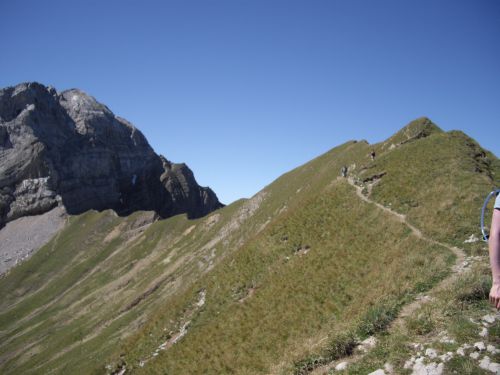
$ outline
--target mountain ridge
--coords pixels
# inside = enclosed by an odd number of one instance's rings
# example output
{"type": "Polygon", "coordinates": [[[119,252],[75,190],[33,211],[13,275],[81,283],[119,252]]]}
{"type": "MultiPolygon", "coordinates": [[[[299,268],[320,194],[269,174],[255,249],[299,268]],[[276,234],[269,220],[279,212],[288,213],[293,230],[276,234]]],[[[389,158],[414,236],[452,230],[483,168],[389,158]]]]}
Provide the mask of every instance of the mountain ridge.
{"type": "MultiPolygon", "coordinates": [[[[478,231],[477,218],[484,196],[499,182],[500,162],[463,133],[435,131],[394,147],[355,141],[344,143],[281,176],[247,201],[243,199],[200,218],[189,220],[184,214],[149,223],[143,211],[121,218],[108,211],[72,215],[62,231],[30,259],[14,268],[0,280],[0,369],[6,373],[66,373],[77,368],[83,373],[115,373],[152,374],[177,373],[204,374],[239,373],[305,374],[319,365],[349,355],[360,341],[376,335],[382,342],[386,334],[394,352],[387,356],[382,345],[367,365],[361,364],[352,374],[368,374],[384,364],[388,357],[397,373],[410,373],[403,368],[410,355],[406,348],[420,336],[392,337],[387,330],[404,306],[430,291],[449,275],[457,259],[447,246],[458,246],[481,265],[467,289],[449,294],[456,314],[468,322],[467,309],[486,310],[483,305],[476,307],[486,285],[487,269],[483,242],[463,242],[478,231]],[[340,176],[341,166],[348,166],[348,176],[358,188],[340,176]],[[359,192],[380,206],[359,199],[359,192]],[[419,238],[411,228],[418,230],[429,241],[419,238]],[[405,215],[404,224],[396,215],[405,215]]],[[[404,329],[438,336],[442,317],[436,323],[425,315],[402,323],[404,329]]],[[[455,328],[457,345],[472,339],[477,334],[455,328]]],[[[411,127],[416,135],[425,124],[424,119],[411,127]]],[[[454,368],[473,365],[454,361],[454,368]]]]}

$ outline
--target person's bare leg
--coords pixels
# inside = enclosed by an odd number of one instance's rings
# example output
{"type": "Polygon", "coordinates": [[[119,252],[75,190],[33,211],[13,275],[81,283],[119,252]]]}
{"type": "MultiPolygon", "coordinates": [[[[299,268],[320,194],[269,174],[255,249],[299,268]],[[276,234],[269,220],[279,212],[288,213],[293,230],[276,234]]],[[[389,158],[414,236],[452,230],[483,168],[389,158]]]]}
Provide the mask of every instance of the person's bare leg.
{"type": "MultiPolygon", "coordinates": [[[[490,235],[489,240],[489,251],[492,274],[492,285],[489,296],[489,299],[493,306],[500,310],[500,208],[497,208],[497,204],[495,204],[495,208],[493,213],[492,220],[490,235]]],[[[500,200],[498,197],[497,202],[500,200]]]]}

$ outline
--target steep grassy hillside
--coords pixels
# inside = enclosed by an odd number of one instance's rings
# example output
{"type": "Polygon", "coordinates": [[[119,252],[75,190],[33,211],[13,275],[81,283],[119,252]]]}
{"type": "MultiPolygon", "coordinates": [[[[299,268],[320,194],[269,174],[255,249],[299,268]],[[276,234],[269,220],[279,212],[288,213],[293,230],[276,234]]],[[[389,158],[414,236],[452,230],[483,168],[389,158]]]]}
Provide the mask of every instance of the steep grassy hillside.
{"type": "Polygon", "coordinates": [[[376,149],[384,150],[388,144],[395,145],[394,140],[403,138],[402,134],[413,134],[413,137],[398,146],[391,147],[360,173],[361,179],[367,179],[371,176],[385,174],[380,184],[373,185],[372,198],[385,205],[389,205],[395,210],[406,215],[411,222],[431,237],[457,245],[461,244],[466,236],[477,232],[478,222],[478,208],[482,205],[484,198],[500,181],[500,161],[492,154],[484,150],[473,140],[461,132],[455,131],[444,133],[438,130],[425,119],[412,123],[386,142],[377,145],[376,149]],[[422,124],[422,132],[413,130],[419,123],[422,124]]]}
{"type": "MultiPolygon", "coordinates": [[[[478,211],[487,192],[500,183],[500,165],[496,157],[483,150],[462,132],[444,133],[427,119],[417,119],[385,142],[371,146],[365,142],[348,142],[281,177],[249,200],[241,200],[198,220],[188,220],[184,215],[156,222],[151,213],[137,213],[122,219],[110,211],[90,212],[70,219],[63,231],[31,258],[0,280],[0,372],[8,374],[28,373],[101,373],[106,372],[212,374],[229,373],[288,373],[305,371],[319,355],[330,360],[352,352],[357,340],[385,330],[404,305],[448,275],[455,256],[444,244],[459,245],[473,233],[478,234],[478,211]],[[354,186],[338,174],[343,165],[349,166],[349,176],[374,203],[360,199],[354,186]],[[375,203],[391,208],[394,212],[381,210],[375,203]],[[377,151],[375,161],[370,158],[371,149],[377,151]],[[419,237],[409,224],[423,232],[419,237]],[[393,213],[404,214],[407,223],[393,213]]],[[[479,244],[467,244],[470,253],[483,251],[479,244]]]]}
{"type": "MultiPolygon", "coordinates": [[[[343,181],[338,181],[300,208],[285,215],[233,255],[225,259],[216,270],[198,281],[193,287],[190,296],[179,305],[187,305],[199,289],[206,289],[206,303],[191,320],[188,334],[183,341],[163,353],[143,369],[143,373],[160,373],[165,370],[174,373],[266,373],[273,363],[279,362],[285,353],[307,350],[303,345],[309,339],[335,331],[339,323],[351,322],[352,328],[377,325],[379,317],[376,313],[371,322],[373,310],[382,310],[382,314],[393,315],[401,303],[412,293],[426,289],[445,272],[449,254],[441,249],[414,238],[404,225],[389,217],[380,216],[370,205],[360,204],[352,188],[343,181]],[[208,361],[196,361],[204,357],[208,361]]],[[[140,363],[144,342],[168,340],[168,332],[176,328],[176,316],[171,314],[170,306],[166,306],[145,329],[126,349],[132,363],[140,363]],[[160,333],[159,337],[150,336],[149,332],[160,333]]]]}

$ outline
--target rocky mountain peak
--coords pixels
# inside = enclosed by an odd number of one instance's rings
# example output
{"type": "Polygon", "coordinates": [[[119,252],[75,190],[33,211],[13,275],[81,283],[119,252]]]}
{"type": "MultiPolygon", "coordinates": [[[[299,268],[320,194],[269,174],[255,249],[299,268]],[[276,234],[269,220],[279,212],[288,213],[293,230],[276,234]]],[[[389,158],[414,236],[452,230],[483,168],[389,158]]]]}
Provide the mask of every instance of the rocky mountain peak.
{"type": "Polygon", "coordinates": [[[125,119],[115,116],[111,110],[91,96],[78,89],[67,90],[59,93],[53,88],[33,82],[0,89],[0,226],[18,217],[46,212],[58,205],[63,205],[69,213],[76,214],[91,209],[114,209],[120,214],[127,214],[137,210],[153,210],[163,217],[185,212],[191,217],[201,216],[221,206],[214,192],[198,185],[190,169],[183,164],[175,164],[156,154],[140,131],[125,119]]]}
{"type": "Polygon", "coordinates": [[[46,87],[38,83],[32,82],[30,83],[22,83],[16,86],[10,87],[0,90],[0,122],[9,122],[16,118],[25,110],[33,110],[34,108],[43,104],[53,104],[58,93],[52,87],[46,87]]]}

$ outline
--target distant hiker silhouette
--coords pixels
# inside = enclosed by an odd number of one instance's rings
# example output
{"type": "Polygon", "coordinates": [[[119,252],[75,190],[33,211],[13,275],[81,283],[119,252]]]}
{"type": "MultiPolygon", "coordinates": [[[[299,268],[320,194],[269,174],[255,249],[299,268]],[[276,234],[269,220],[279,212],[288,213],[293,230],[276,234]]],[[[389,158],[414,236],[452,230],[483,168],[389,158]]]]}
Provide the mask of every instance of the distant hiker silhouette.
{"type": "Polygon", "coordinates": [[[374,160],[376,155],[374,150],[372,150],[370,154],[372,160],[374,160]]]}
{"type": "Polygon", "coordinates": [[[346,176],[347,178],[347,173],[348,169],[347,166],[343,166],[341,169],[341,176],[345,178],[346,176]]]}

